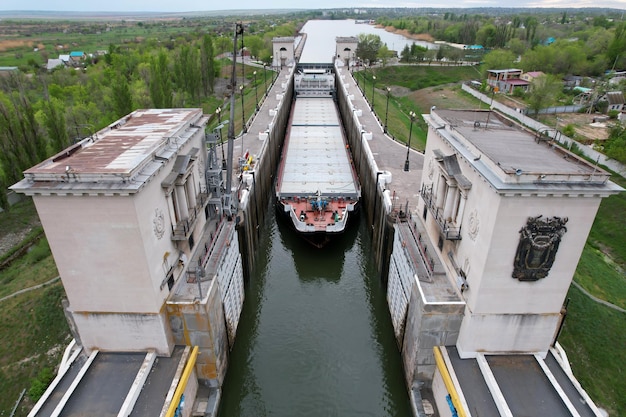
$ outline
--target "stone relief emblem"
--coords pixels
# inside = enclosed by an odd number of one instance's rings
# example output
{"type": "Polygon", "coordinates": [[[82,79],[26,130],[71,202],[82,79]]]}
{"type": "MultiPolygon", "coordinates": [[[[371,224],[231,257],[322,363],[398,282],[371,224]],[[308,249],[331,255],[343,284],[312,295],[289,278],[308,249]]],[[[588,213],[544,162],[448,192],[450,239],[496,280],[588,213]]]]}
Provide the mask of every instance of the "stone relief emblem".
{"type": "Polygon", "coordinates": [[[515,257],[512,277],[524,281],[535,281],[547,276],[554,262],[556,253],[558,249],[561,239],[567,230],[565,226],[569,218],[552,217],[543,219],[541,215],[540,216],[528,218],[527,223],[520,231],[520,239],[515,257]]]}
{"type": "Polygon", "coordinates": [[[479,221],[478,212],[475,208],[470,214],[469,218],[468,227],[468,233],[471,240],[475,241],[477,237],[479,230],[479,221]]]}
{"type": "Polygon", "coordinates": [[[155,236],[159,239],[160,239],[164,236],[165,228],[165,221],[163,211],[158,208],[157,208],[154,215],[153,222],[153,228],[155,236]]]}

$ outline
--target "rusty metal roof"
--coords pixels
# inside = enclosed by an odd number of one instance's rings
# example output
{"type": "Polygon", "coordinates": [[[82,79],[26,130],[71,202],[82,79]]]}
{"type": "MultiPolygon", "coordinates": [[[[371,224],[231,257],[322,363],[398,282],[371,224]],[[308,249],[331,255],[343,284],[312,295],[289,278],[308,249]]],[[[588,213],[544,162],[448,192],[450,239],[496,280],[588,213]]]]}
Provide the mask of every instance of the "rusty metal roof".
{"type": "Polygon", "coordinates": [[[104,188],[117,188],[122,184],[133,182],[137,185],[144,182],[154,174],[163,163],[169,161],[186,142],[207,123],[200,109],[149,109],[136,111],[110,125],[24,172],[25,180],[12,187],[18,191],[28,189],[47,189],[90,188],[98,190],[104,188]]]}

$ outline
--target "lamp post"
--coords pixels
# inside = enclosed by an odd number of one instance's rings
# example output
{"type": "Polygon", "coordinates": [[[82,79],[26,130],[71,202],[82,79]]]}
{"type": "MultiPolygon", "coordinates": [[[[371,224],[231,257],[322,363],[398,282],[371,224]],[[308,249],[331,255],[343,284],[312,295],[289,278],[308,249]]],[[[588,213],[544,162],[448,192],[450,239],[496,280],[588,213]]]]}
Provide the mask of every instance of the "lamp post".
{"type": "Polygon", "coordinates": [[[376,77],[374,74],[372,77],[372,110],[374,110],[374,102],[375,96],[374,97],[375,90],[374,92],[375,86],[376,77]]]}
{"type": "Polygon", "coordinates": [[[390,87],[386,87],[387,94],[386,105],[385,120],[384,129],[384,133],[387,133],[388,119],[388,112],[390,93],[390,87]]]}
{"type": "Polygon", "coordinates": [[[259,111],[258,92],[258,86],[256,82],[257,81],[256,77],[257,73],[256,69],[254,72],[253,70],[255,89],[255,95],[256,107],[256,111],[259,111]]]}
{"type": "Polygon", "coordinates": [[[247,133],[247,130],[245,121],[245,117],[244,98],[244,86],[242,85],[241,84],[239,88],[241,93],[242,109],[242,119],[243,133],[247,133]]]}
{"type": "Polygon", "coordinates": [[[268,94],[267,83],[267,74],[266,65],[264,62],[263,66],[264,72],[264,82],[265,92],[265,96],[266,98],[268,94]]]}
{"type": "Polygon", "coordinates": [[[223,169],[226,169],[226,159],[224,153],[223,139],[222,138],[221,130],[223,126],[221,124],[221,115],[222,109],[219,105],[215,112],[218,118],[218,123],[216,129],[219,135],[220,145],[222,152],[222,165],[223,169]]]}
{"type": "Polygon", "coordinates": [[[407,144],[407,151],[406,158],[404,166],[404,171],[408,172],[409,170],[409,157],[410,145],[412,133],[412,127],[416,117],[416,114],[412,111],[409,112],[410,122],[410,129],[409,136],[407,144]]]}

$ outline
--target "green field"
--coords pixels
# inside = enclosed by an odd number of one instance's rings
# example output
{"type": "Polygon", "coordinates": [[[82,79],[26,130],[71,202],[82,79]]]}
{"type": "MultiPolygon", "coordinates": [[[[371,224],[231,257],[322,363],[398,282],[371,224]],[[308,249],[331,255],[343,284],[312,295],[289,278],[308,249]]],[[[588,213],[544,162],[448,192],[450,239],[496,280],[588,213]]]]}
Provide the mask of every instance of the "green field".
{"type": "MultiPolygon", "coordinates": [[[[31,26],[26,22],[14,22],[17,31],[27,31],[29,27],[38,28],[35,32],[14,37],[8,36],[0,36],[0,66],[9,66],[28,67],[33,63],[44,66],[48,58],[57,58],[61,54],[68,54],[72,51],[81,51],[89,54],[93,54],[101,50],[108,50],[111,44],[122,46],[144,45],[144,47],[155,47],[162,46],[167,47],[170,41],[202,30],[206,31],[211,28],[211,24],[203,25],[176,24],[142,23],[123,23],[119,22],[107,24],[99,23],[87,24],[83,22],[64,22],[60,21],[46,27],[35,21],[31,26]]],[[[11,23],[3,22],[5,27],[11,23]]]]}
{"type": "MultiPolygon", "coordinates": [[[[9,415],[8,411],[12,409],[22,389],[28,390],[37,385],[36,381],[49,383],[65,347],[70,340],[69,331],[61,305],[61,298],[65,296],[61,283],[57,280],[50,285],[0,301],[0,347],[0,390],[4,393],[0,398],[0,415],[9,415]],[[50,371],[38,378],[38,374],[46,369],[50,371]]],[[[48,244],[39,227],[35,227],[32,231],[17,248],[33,244],[27,252],[4,268],[0,270],[0,299],[19,290],[49,281],[58,275],[48,244]]],[[[33,202],[29,200],[15,206],[8,212],[0,212],[0,231],[3,236],[31,227],[37,217],[33,202]]],[[[26,416],[33,403],[28,393],[15,416],[26,416]]],[[[8,257],[4,255],[0,262],[8,257]]]]}

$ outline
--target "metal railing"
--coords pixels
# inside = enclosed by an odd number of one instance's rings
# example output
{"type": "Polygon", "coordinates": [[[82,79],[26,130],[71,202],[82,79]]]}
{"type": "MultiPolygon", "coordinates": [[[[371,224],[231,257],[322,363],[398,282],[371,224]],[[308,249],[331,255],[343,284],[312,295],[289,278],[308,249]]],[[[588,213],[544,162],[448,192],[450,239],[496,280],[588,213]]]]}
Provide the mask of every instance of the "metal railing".
{"type": "Polygon", "coordinates": [[[175,241],[188,239],[196,223],[198,216],[203,210],[208,201],[208,194],[205,192],[200,192],[196,197],[196,205],[189,210],[188,217],[177,222],[175,226],[172,226],[172,240],[175,241]]]}
{"type": "Polygon", "coordinates": [[[447,240],[461,240],[461,227],[455,225],[451,222],[446,220],[443,215],[443,210],[435,205],[435,202],[433,194],[432,185],[430,186],[422,185],[420,192],[420,194],[433,218],[439,227],[443,237],[447,240]]]}

